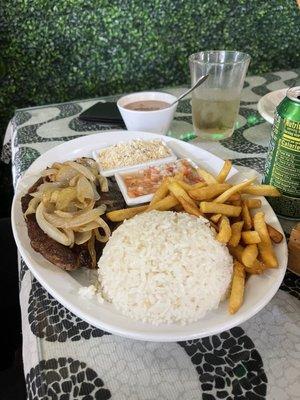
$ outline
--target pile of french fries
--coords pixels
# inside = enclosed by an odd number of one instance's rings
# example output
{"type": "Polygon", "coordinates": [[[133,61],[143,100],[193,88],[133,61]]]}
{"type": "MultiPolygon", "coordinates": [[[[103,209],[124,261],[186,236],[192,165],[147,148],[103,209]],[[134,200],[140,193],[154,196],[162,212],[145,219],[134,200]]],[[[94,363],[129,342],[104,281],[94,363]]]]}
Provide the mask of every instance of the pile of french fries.
{"type": "Polygon", "coordinates": [[[155,210],[163,211],[172,210],[179,212],[186,212],[197,217],[202,216],[208,219],[211,225],[216,231],[216,239],[227,246],[234,260],[234,267],[231,287],[229,297],[229,304],[228,309],[230,314],[236,313],[243,303],[244,292],[247,275],[260,274],[267,268],[278,268],[278,262],[273,248],[274,244],[280,243],[283,239],[283,235],[273,227],[266,223],[264,213],[260,210],[253,215],[252,210],[260,209],[262,204],[260,199],[250,197],[250,195],[263,196],[280,196],[279,190],[270,185],[253,185],[255,178],[246,180],[241,183],[234,185],[225,182],[232,167],[231,161],[226,160],[219,174],[215,176],[203,169],[196,168],[202,182],[191,185],[185,181],[182,175],[178,174],[171,178],[165,178],[151,200],[150,204],[109,212],[105,215],[112,221],[119,222],[130,218],[139,213],[155,210]]]}

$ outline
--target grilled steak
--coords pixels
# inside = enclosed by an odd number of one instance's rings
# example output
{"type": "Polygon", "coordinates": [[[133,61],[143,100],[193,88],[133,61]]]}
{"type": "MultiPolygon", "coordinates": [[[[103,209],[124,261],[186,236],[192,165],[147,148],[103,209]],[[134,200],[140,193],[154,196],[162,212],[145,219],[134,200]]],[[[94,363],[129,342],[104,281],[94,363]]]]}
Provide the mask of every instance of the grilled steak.
{"type": "MultiPolygon", "coordinates": [[[[65,270],[74,270],[80,267],[92,268],[92,261],[86,243],[81,245],[75,245],[71,248],[63,245],[50,238],[39,226],[36,220],[35,214],[29,214],[26,221],[29,236],[32,248],[39,253],[50,262],[65,270]]],[[[125,203],[114,178],[109,178],[109,192],[100,192],[101,198],[99,202],[107,204],[107,211],[109,211],[125,207],[125,203]]],[[[23,214],[27,210],[29,202],[32,198],[29,193],[36,191],[39,186],[43,183],[43,178],[40,178],[29,190],[27,194],[21,198],[21,202],[23,214]]],[[[98,259],[102,253],[105,244],[95,241],[95,247],[98,259]]],[[[119,225],[108,220],[104,217],[112,232],[119,225]]]]}

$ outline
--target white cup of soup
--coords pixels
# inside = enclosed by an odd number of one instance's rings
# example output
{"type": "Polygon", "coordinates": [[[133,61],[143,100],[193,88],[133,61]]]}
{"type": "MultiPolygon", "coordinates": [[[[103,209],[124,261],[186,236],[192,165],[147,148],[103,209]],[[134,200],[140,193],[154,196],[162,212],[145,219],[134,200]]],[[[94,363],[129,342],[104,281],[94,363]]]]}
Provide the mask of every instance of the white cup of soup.
{"type": "Polygon", "coordinates": [[[117,105],[128,130],[135,131],[141,131],[157,133],[164,135],[168,133],[172,121],[177,107],[177,104],[170,106],[177,98],[170,94],[162,92],[138,92],[124,96],[118,100],[117,105]]]}

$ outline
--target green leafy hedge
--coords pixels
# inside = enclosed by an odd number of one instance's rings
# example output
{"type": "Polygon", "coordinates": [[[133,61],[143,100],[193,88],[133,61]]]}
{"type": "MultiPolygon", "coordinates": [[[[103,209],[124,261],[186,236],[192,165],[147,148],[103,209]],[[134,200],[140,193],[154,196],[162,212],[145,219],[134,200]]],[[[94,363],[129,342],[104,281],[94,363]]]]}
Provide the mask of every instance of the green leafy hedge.
{"type": "Polygon", "coordinates": [[[141,89],[173,85],[189,81],[188,54],[205,49],[238,49],[249,53],[252,57],[250,72],[257,73],[299,66],[300,52],[298,43],[300,35],[299,11],[295,0],[223,0],[86,0],[5,0],[0,7],[0,54],[5,72],[0,82],[0,114],[2,133],[15,108],[141,89]]]}

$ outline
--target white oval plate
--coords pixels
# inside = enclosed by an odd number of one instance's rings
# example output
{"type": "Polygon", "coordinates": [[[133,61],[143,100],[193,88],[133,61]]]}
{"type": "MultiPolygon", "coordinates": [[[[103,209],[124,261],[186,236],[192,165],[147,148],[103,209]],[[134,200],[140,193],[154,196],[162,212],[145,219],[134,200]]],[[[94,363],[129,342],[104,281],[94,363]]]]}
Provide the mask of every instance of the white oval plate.
{"type": "MultiPolygon", "coordinates": [[[[119,141],[135,138],[150,139],[162,137],[158,135],[138,132],[118,131],[106,132],[85,136],[62,144],[41,155],[30,167],[18,183],[12,207],[12,223],[15,239],[19,250],[24,260],[36,278],[52,296],[77,316],[96,327],[112,333],[134,339],[161,342],[170,342],[195,339],[218,333],[240,324],[260,311],[271,299],[277,291],[285,274],[287,262],[287,248],[285,239],[281,244],[276,246],[276,254],[278,258],[280,267],[276,269],[269,270],[260,276],[251,276],[247,282],[245,294],[245,300],[240,310],[234,315],[229,315],[227,311],[227,301],[223,302],[217,310],[210,312],[203,318],[197,322],[184,326],[177,324],[156,326],[132,320],[123,316],[109,303],[99,304],[96,298],[85,300],[78,295],[79,288],[90,284],[90,271],[83,269],[69,273],[60,269],[46,260],[31,248],[26,226],[21,209],[20,198],[38,178],[40,171],[53,163],[90,155],[102,143],[114,144],[119,141]]],[[[221,168],[224,161],[196,146],[168,137],[164,138],[179,157],[188,157],[216,174],[221,168]]],[[[281,227],[275,214],[265,199],[262,198],[267,221],[282,232],[281,227]]],[[[231,175],[236,173],[235,168],[231,175]]]]}
{"type": "Polygon", "coordinates": [[[268,122],[272,124],[273,124],[274,121],[275,109],[284,98],[288,89],[286,87],[285,89],[281,89],[279,90],[273,91],[263,96],[259,101],[257,105],[257,107],[258,111],[263,118],[268,122]]]}

